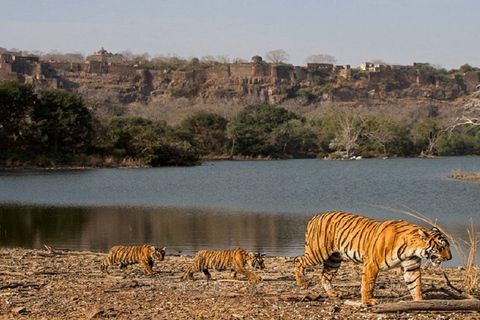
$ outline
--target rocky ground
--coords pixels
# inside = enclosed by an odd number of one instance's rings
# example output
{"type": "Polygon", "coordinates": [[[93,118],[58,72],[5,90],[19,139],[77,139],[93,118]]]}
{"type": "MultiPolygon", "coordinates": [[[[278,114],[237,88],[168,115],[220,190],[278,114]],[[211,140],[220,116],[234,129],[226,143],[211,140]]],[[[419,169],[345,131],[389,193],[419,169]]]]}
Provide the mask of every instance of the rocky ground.
{"type": "MultiPolygon", "coordinates": [[[[106,318],[129,319],[480,319],[480,313],[464,311],[441,312],[421,311],[398,313],[375,313],[375,307],[364,307],[359,303],[361,267],[348,263],[342,266],[335,282],[344,295],[342,299],[336,300],[327,299],[318,279],[319,268],[306,273],[313,285],[307,290],[302,290],[295,283],[292,258],[280,257],[266,257],[266,270],[254,271],[263,278],[260,283],[251,283],[241,276],[238,281],[229,279],[230,273],[213,271],[212,276],[217,281],[205,281],[202,274],[195,274],[197,281],[185,282],[180,280],[192,257],[167,255],[165,261],[157,261],[154,267],[155,275],[147,275],[139,265],[130,266],[127,273],[120,271],[118,267],[111,267],[110,276],[103,275],[98,268],[100,262],[107,255],[103,253],[56,250],[52,251],[15,248],[1,248],[0,253],[0,319],[101,319],[106,318]]],[[[380,303],[411,301],[399,270],[391,270],[380,274],[375,290],[375,294],[380,303]]],[[[424,283],[425,299],[452,299],[452,297],[438,289],[447,285],[443,273],[447,273],[452,285],[459,286],[464,271],[450,268],[424,270],[424,283]]]]}

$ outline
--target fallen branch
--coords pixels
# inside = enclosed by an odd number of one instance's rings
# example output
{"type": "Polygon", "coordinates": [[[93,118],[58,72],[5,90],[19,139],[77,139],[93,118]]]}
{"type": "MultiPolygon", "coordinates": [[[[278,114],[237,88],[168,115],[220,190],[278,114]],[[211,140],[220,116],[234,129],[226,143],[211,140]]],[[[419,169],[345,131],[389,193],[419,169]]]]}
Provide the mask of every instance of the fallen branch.
{"type": "Polygon", "coordinates": [[[42,285],[33,283],[12,283],[1,286],[0,285],[0,290],[7,289],[13,289],[18,287],[29,288],[33,288],[38,289],[42,287],[42,285]]]}
{"type": "Polygon", "coordinates": [[[373,312],[378,313],[406,312],[413,311],[457,311],[461,310],[470,311],[480,311],[480,300],[474,299],[468,299],[464,300],[434,300],[414,301],[394,303],[389,303],[383,304],[376,306],[372,309],[373,312]]]}
{"type": "Polygon", "coordinates": [[[287,295],[289,296],[285,295],[284,296],[280,296],[280,300],[292,302],[314,301],[318,301],[323,297],[320,295],[303,295],[299,296],[287,295]]]}
{"type": "Polygon", "coordinates": [[[462,290],[459,289],[453,286],[453,285],[450,281],[446,273],[447,272],[443,272],[444,277],[448,286],[459,293],[463,293],[462,290]]]}

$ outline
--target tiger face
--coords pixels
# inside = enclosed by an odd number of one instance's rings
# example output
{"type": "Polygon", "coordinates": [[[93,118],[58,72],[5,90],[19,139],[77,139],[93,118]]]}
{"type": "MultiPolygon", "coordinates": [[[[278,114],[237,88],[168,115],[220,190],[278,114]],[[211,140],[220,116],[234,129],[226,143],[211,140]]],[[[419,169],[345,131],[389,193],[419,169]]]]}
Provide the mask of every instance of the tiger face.
{"type": "Polygon", "coordinates": [[[265,255],[258,252],[256,253],[249,253],[249,257],[250,263],[253,268],[260,269],[265,269],[265,263],[263,258],[265,255]]]}
{"type": "Polygon", "coordinates": [[[431,262],[432,265],[436,267],[440,265],[444,261],[453,259],[452,257],[448,242],[444,235],[435,227],[430,230],[426,231],[421,229],[418,230],[420,237],[425,243],[424,251],[423,249],[421,256],[431,262]]]}
{"type": "Polygon", "coordinates": [[[160,249],[158,249],[153,246],[151,246],[151,257],[158,259],[159,261],[163,261],[165,257],[166,249],[166,247],[164,247],[160,249]]]}

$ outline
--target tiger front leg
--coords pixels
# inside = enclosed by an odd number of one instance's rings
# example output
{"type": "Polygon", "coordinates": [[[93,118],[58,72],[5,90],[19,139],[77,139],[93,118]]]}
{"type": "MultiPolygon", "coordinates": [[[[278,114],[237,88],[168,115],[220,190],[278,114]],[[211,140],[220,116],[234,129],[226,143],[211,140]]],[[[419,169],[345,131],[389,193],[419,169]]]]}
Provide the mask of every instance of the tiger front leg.
{"type": "Polygon", "coordinates": [[[189,267],[186,271],[184,275],[183,275],[181,279],[184,280],[192,281],[195,280],[193,276],[194,271],[193,271],[191,267],[189,267]]]}
{"type": "Polygon", "coordinates": [[[242,266],[238,265],[234,267],[234,272],[243,274],[244,275],[251,281],[254,282],[258,282],[260,279],[260,277],[252,272],[249,271],[242,266]]]}
{"type": "Polygon", "coordinates": [[[373,297],[373,293],[375,284],[379,269],[376,263],[372,262],[366,262],[363,269],[362,280],[361,291],[362,303],[365,305],[372,305],[376,304],[376,301],[373,297]]]}
{"type": "Polygon", "coordinates": [[[422,294],[421,283],[421,261],[418,257],[417,259],[407,260],[402,262],[402,267],[404,274],[404,279],[411,294],[413,299],[416,301],[420,301],[423,300],[422,294]]]}
{"type": "Polygon", "coordinates": [[[309,266],[306,266],[303,260],[301,257],[297,257],[294,261],[295,267],[295,276],[297,284],[303,289],[307,289],[309,285],[307,281],[305,279],[305,269],[309,266]]]}
{"type": "Polygon", "coordinates": [[[152,262],[152,265],[151,265],[148,260],[143,260],[139,262],[141,263],[140,264],[144,267],[146,273],[150,274],[154,274],[154,272],[152,268],[153,264],[152,262]]]}

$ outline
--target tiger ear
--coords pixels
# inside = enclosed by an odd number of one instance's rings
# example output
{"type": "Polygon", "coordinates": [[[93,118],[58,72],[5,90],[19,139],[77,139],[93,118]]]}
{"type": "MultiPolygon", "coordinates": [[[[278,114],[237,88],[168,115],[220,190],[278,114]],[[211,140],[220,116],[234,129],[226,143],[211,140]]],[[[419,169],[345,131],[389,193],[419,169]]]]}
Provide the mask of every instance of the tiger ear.
{"type": "Polygon", "coordinates": [[[428,237],[427,233],[420,229],[418,229],[418,233],[421,239],[423,240],[427,240],[428,238],[428,237]]]}
{"type": "Polygon", "coordinates": [[[432,227],[433,228],[430,230],[435,231],[439,232],[440,230],[436,227],[432,227]]]}
{"type": "Polygon", "coordinates": [[[166,251],[166,247],[164,247],[160,250],[165,251],[166,251]]]}

